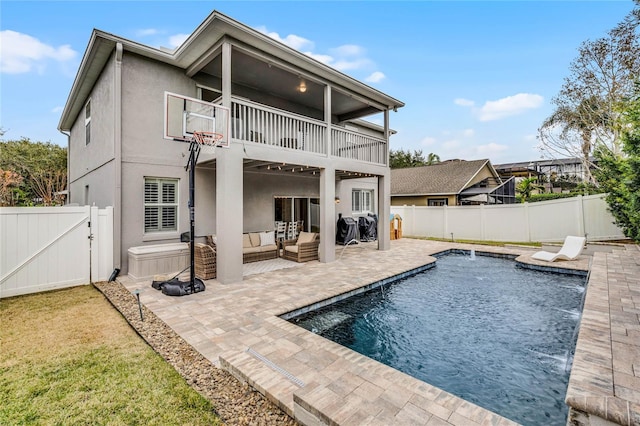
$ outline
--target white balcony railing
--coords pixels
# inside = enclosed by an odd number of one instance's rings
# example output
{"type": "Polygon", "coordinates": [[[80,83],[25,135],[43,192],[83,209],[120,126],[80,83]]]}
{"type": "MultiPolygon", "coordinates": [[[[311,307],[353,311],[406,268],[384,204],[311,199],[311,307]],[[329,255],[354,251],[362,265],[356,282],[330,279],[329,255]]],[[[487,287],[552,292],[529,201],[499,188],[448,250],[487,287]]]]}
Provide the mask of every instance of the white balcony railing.
{"type": "MultiPolygon", "coordinates": [[[[234,98],[232,102],[231,132],[232,138],[247,142],[258,143],[307,152],[327,155],[326,133],[327,129],[326,123],[245,100],[234,98]]],[[[338,157],[386,165],[388,151],[387,144],[384,140],[333,126],[331,128],[332,147],[330,155],[338,157]]]]}
{"type": "Polygon", "coordinates": [[[387,144],[384,140],[355,132],[333,127],[331,132],[332,144],[332,154],[333,156],[386,165],[388,156],[387,144]]]}
{"type": "Polygon", "coordinates": [[[233,99],[232,104],[231,132],[234,139],[270,145],[297,150],[322,154],[326,154],[326,146],[325,141],[326,127],[325,123],[244,100],[233,99]]]}

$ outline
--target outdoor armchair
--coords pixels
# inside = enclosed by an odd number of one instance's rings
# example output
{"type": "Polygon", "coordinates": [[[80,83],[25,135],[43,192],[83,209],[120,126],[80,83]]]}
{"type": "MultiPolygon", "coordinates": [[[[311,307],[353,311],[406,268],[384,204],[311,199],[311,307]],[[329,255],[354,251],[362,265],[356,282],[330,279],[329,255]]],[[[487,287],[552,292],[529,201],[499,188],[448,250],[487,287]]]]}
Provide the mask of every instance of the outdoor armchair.
{"type": "Polygon", "coordinates": [[[287,240],[283,242],[283,252],[282,257],[285,259],[300,262],[305,262],[313,260],[318,260],[319,237],[317,233],[307,232],[300,232],[296,240],[287,240]]]}

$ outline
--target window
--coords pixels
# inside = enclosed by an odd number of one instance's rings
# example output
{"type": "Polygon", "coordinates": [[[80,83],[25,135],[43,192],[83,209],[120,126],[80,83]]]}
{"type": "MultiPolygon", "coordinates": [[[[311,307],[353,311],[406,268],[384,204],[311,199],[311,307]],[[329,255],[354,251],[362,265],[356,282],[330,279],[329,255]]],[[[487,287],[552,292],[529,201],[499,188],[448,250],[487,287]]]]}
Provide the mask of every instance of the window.
{"type": "Polygon", "coordinates": [[[373,197],[373,190],[367,190],[353,189],[352,192],[352,211],[356,213],[359,212],[374,212],[373,197]]]}
{"type": "Polygon", "coordinates": [[[434,199],[429,199],[428,202],[428,206],[443,206],[448,205],[448,199],[446,198],[438,198],[434,199]]]}
{"type": "Polygon", "coordinates": [[[85,106],[85,145],[89,144],[91,140],[91,134],[90,130],[91,126],[91,101],[89,100],[85,106]]]}
{"type": "Polygon", "coordinates": [[[145,178],[144,197],[144,221],[145,233],[173,231],[177,231],[178,196],[177,198],[178,183],[178,179],[145,178]]]}

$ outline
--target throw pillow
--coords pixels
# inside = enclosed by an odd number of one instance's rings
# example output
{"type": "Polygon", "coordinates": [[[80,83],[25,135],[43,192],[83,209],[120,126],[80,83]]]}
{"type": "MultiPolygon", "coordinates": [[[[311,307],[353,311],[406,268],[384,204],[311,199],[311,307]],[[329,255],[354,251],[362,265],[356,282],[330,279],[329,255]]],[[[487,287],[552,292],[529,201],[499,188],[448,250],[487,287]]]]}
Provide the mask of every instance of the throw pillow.
{"type": "Polygon", "coordinates": [[[249,233],[251,244],[252,247],[259,247],[260,245],[260,234],[258,233],[249,233]]]}
{"type": "Polygon", "coordinates": [[[273,231],[270,231],[266,232],[261,232],[260,235],[260,246],[276,245],[275,244],[275,236],[273,231]]]}
{"type": "Polygon", "coordinates": [[[297,243],[307,243],[312,242],[314,241],[316,236],[315,233],[302,231],[299,235],[298,238],[297,243]]]}

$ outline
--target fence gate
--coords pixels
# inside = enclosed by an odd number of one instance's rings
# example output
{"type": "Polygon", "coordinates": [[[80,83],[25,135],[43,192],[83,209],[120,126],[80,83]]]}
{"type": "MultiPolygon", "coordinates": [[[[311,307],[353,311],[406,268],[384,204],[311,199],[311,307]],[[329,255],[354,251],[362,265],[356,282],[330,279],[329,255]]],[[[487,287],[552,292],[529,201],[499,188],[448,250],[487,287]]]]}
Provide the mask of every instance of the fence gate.
{"type": "MultiPolygon", "coordinates": [[[[89,283],[105,273],[103,270],[108,270],[111,265],[101,265],[100,244],[96,237],[99,223],[106,222],[96,207],[85,206],[79,207],[70,207],[0,208],[0,297],[7,297],[31,293],[89,283]],[[95,277],[91,277],[92,263],[95,277]],[[95,249],[92,257],[90,249],[95,249]]],[[[112,263],[112,259],[106,259],[106,263],[112,263]]]]}

